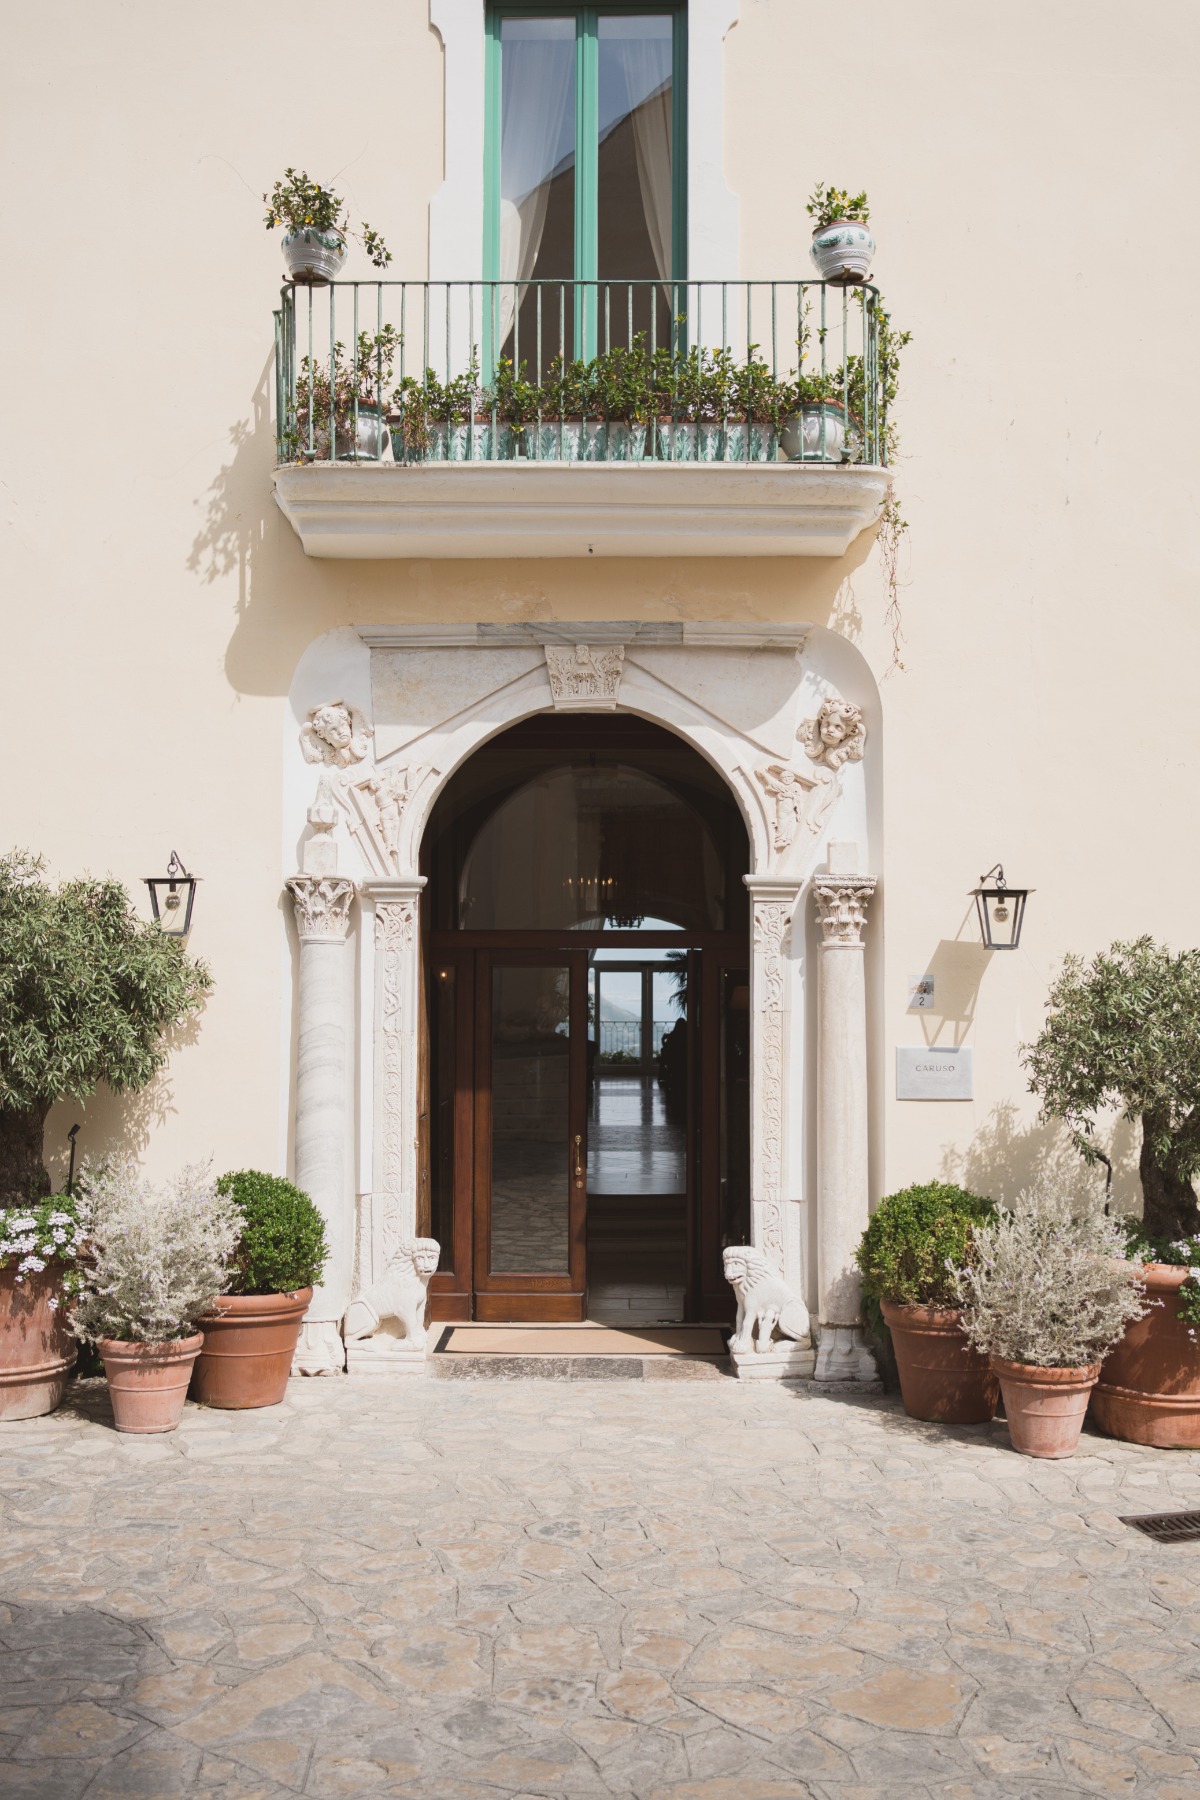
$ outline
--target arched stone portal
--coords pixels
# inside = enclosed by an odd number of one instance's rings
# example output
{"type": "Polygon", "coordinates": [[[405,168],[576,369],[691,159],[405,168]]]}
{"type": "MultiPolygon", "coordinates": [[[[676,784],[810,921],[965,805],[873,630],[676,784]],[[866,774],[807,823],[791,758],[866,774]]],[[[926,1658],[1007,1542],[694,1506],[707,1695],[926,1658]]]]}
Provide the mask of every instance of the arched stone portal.
{"type": "Polygon", "coordinates": [[[362,961],[371,996],[344,1156],[330,1150],[352,1042],[350,1017],[340,1058],[329,1025],[330,959],[321,958],[319,1045],[308,1028],[302,927],[295,1172],[329,1216],[336,1253],[306,1326],[298,1367],[341,1368],[340,1322],[353,1290],[375,1282],[416,1229],[420,845],[434,802],[456,769],[501,731],[539,712],[628,712],[673,731],[721,773],[742,814],[750,843],[751,949],[751,1241],[817,1313],[823,1342],[817,1373],[864,1374],[856,1286],[847,1255],[866,1217],[866,1070],[861,931],[870,892],[867,777],[875,717],[873,689],[856,655],[834,634],[797,626],[553,622],[478,626],[362,628],[355,644],[340,632],[312,648],[297,674],[291,699],[301,741],[292,740],[285,836],[297,843],[302,803],[310,828],[292,888],[301,924],[319,912],[322,948],[350,929],[349,905],[323,906],[322,895],[352,882],[363,906],[362,961]],[[824,933],[822,997],[816,1077],[808,1067],[805,933],[799,902],[815,874],[824,933]],[[360,1179],[336,1189],[356,1131],[364,1142],[360,1179]],[[309,1119],[325,1121],[308,1168],[309,1119]],[[821,1142],[816,1180],[812,1138],[819,1119],[821,1142]]]}

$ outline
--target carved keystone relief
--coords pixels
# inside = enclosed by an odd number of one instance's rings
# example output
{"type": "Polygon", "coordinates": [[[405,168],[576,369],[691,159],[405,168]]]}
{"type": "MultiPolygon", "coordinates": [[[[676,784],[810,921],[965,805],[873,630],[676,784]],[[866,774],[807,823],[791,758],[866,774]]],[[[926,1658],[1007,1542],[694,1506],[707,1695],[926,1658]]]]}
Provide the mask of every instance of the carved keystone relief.
{"type": "Polygon", "coordinates": [[[842,790],[841,772],[846,763],[861,761],[865,751],[866,731],[860,707],[832,696],[824,701],[816,717],[803,721],[795,735],[813,766],[809,772],[788,763],[773,763],[755,770],[756,778],[774,804],[773,848],[780,853],[787,851],[802,832],[817,837],[842,790]]]}
{"type": "Polygon", "coordinates": [[[625,651],[623,645],[595,649],[583,643],[568,647],[544,645],[553,704],[556,710],[615,710],[618,703],[625,651]]]}

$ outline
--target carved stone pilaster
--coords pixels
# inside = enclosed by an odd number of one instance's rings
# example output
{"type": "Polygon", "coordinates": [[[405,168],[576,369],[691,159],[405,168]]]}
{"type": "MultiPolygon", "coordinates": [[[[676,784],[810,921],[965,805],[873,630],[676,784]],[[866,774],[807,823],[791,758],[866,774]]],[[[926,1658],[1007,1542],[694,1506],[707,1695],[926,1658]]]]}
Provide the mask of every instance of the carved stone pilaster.
{"type": "Polygon", "coordinates": [[[346,877],[299,874],[288,879],[287,886],[293,897],[297,930],[301,944],[312,942],[340,942],[345,940],[349,926],[350,911],[356,885],[346,877]]]}
{"type": "Polygon", "coordinates": [[[375,904],[374,1127],[371,1192],[363,1198],[360,1213],[355,1287],[357,1292],[382,1279],[403,1246],[416,1237],[417,1149],[416,1114],[416,1062],[419,953],[419,897],[423,880],[378,881],[365,884],[375,904]]]}
{"type": "Polygon", "coordinates": [[[752,1241],[777,1271],[793,1276],[797,1272],[785,1269],[785,1236],[783,1224],[783,1181],[786,1129],[785,1060],[786,982],[785,945],[797,896],[796,887],[776,883],[753,888],[751,997],[752,1137],[752,1241]]]}

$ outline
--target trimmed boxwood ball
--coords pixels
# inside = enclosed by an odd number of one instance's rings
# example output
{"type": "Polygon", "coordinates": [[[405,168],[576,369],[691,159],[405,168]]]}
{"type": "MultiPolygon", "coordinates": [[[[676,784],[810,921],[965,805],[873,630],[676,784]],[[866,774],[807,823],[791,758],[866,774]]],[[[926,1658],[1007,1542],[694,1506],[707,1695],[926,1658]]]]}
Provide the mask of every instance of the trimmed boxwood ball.
{"type": "Polygon", "coordinates": [[[855,1254],[862,1275],[864,1297],[877,1305],[879,1301],[950,1309],[958,1306],[952,1270],[966,1264],[970,1257],[974,1227],[994,1219],[993,1202],[952,1184],[936,1182],[911,1186],[883,1199],[871,1219],[855,1254]]]}
{"type": "Polygon", "coordinates": [[[231,1196],[245,1221],[232,1266],[229,1292],[240,1295],[288,1293],[318,1284],[329,1253],[322,1216],[308,1195],[283,1178],[259,1171],[249,1170],[224,1174],[217,1183],[218,1191],[231,1196]]]}

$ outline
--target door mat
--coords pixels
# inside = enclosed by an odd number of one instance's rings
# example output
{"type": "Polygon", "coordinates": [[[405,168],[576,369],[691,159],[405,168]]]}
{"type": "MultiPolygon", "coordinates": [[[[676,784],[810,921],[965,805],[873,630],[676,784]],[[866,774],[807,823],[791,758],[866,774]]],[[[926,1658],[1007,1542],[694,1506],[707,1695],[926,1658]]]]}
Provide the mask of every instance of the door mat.
{"type": "Polygon", "coordinates": [[[447,1326],[436,1346],[436,1353],[451,1355],[627,1357],[722,1357],[726,1355],[725,1335],[719,1327],[692,1326],[628,1329],[586,1324],[574,1325],[510,1325],[468,1324],[447,1326]]]}

